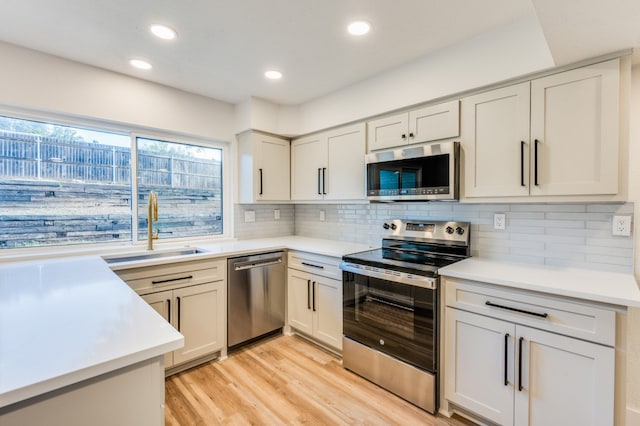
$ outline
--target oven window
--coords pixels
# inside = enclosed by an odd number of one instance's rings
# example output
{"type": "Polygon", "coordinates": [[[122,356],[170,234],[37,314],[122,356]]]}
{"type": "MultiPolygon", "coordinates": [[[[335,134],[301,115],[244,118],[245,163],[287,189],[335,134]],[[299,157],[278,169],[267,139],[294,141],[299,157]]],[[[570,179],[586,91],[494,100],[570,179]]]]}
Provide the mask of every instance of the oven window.
{"type": "Polygon", "coordinates": [[[435,372],[436,361],[435,344],[437,325],[437,291],[396,283],[343,271],[343,327],[345,336],[428,371],[435,372]]]}

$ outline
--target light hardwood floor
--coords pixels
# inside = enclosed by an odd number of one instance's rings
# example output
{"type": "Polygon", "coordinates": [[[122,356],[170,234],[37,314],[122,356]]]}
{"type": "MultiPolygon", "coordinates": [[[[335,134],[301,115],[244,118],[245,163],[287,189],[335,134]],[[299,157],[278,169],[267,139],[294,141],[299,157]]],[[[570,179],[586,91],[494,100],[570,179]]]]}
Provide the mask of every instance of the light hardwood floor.
{"type": "Polygon", "coordinates": [[[165,403],[166,425],[295,425],[299,424],[320,425],[402,425],[459,426],[472,424],[463,419],[435,417],[352,373],[344,369],[338,357],[297,336],[278,336],[243,349],[230,355],[228,359],[222,362],[214,361],[167,378],[165,403]]]}

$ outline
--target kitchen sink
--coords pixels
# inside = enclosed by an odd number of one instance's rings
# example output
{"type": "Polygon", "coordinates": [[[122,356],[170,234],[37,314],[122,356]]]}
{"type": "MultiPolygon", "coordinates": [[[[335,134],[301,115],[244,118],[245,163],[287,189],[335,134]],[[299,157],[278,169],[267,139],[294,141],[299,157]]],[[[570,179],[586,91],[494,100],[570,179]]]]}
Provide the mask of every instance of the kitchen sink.
{"type": "Polygon", "coordinates": [[[180,249],[163,251],[156,251],[140,253],[134,253],[119,255],[115,255],[103,256],[103,260],[109,264],[145,260],[159,259],[160,258],[182,256],[202,253],[206,253],[207,251],[196,248],[184,248],[180,249]]]}

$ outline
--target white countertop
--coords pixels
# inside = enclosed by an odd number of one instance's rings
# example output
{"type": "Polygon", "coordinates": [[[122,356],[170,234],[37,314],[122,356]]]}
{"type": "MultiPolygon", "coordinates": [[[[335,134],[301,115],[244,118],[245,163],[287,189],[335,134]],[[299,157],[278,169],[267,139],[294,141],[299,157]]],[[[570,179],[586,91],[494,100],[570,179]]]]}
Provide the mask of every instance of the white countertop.
{"type": "Polygon", "coordinates": [[[640,290],[632,274],[627,274],[602,271],[541,265],[513,263],[473,257],[439,269],[439,273],[444,276],[472,280],[515,288],[621,306],[640,307],[640,290]]]}
{"type": "MultiPolygon", "coordinates": [[[[363,244],[297,236],[285,236],[259,239],[226,241],[217,243],[205,242],[201,243],[195,242],[188,245],[192,247],[201,249],[205,252],[191,255],[130,261],[109,264],[112,270],[120,270],[135,267],[151,266],[171,262],[176,262],[219,257],[234,257],[254,253],[289,249],[336,257],[341,257],[346,254],[353,253],[370,249],[370,246],[363,244]]],[[[145,253],[141,249],[139,253],[145,253]]],[[[163,248],[156,251],[161,252],[163,248]]]]}
{"type": "Polygon", "coordinates": [[[0,265],[0,408],[5,406],[161,355],[183,346],[183,337],[108,268],[106,263],[98,256],[80,257],[17,263],[0,265]]]}

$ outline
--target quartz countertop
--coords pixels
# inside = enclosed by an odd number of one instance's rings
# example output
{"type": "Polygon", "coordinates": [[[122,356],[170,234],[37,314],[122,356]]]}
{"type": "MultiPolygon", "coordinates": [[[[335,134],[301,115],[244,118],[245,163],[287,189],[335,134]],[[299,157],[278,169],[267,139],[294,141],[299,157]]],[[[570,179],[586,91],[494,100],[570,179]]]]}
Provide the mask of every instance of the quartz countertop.
{"type": "Polygon", "coordinates": [[[85,256],[69,258],[0,264],[0,408],[5,406],[161,355],[183,346],[183,337],[119,278],[99,256],[85,256]]]}
{"type": "Polygon", "coordinates": [[[515,263],[489,259],[472,257],[439,269],[440,275],[494,284],[514,288],[608,304],[627,307],[640,307],[640,291],[635,279],[632,274],[553,266],[515,263]]]}
{"type": "Polygon", "coordinates": [[[165,263],[187,261],[199,259],[240,256],[262,252],[282,250],[293,250],[309,252],[317,254],[335,257],[341,257],[346,254],[367,250],[372,248],[366,244],[296,236],[285,236],[259,239],[237,240],[216,243],[206,242],[199,243],[195,242],[188,245],[203,251],[202,253],[170,257],[147,259],[114,263],[110,264],[111,269],[115,271],[136,267],[151,266],[165,263]]]}

